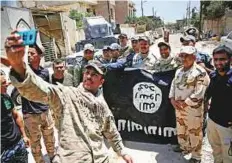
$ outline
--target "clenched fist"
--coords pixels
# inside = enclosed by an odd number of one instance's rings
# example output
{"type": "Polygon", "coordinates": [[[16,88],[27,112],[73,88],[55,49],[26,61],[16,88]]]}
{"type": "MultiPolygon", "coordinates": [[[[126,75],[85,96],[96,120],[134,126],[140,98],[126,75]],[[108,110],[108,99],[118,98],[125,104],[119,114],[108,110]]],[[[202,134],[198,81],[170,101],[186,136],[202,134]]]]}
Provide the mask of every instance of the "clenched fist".
{"type": "Polygon", "coordinates": [[[10,36],[8,36],[5,42],[5,48],[7,56],[8,61],[14,70],[21,76],[23,76],[25,72],[25,68],[23,60],[25,51],[25,46],[23,45],[23,41],[20,35],[18,33],[17,35],[17,30],[16,30],[12,32],[10,36]]]}

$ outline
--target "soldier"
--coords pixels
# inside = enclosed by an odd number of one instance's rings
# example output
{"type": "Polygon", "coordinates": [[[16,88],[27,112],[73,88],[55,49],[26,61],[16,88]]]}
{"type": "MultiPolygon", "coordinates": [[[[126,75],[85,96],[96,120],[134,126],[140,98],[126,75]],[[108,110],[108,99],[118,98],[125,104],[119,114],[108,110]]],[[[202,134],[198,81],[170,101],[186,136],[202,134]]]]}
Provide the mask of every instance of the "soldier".
{"type": "Polygon", "coordinates": [[[102,163],[109,163],[110,161],[104,143],[104,138],[106,138],[115,151],[128,163],[133,163],[132,159],[125,151],[120,134],[119,133],[114,122],[114,118],[104,99],[103,95],[99,89],[104,82],[104,70],[100,62],[94,61],[90,62],[84,67],[83,76],[83,82],[76,88],[59,85],[52,85],[44,81],[32,72],[31,68],[23,63],[23,58],[25,49],[21,42],[23,42],[20,36],[12,32],[5,42],[7,57],[12,67],[10,77],[13,85],[16,86],[19,91],[22,95],[30,100],[44,103],[45,104],[49,104],[53,110],[56,122],[59,132],[59,142],[60,146],[57,150],[57,154],[52,161],[54,163],[102,163]]]}
{"type": "Polygon", "coordinates": [[[104,46],[102,52],[103,50],[103,53],[101,57],[96,57],[96,59],[100,61],[100,62],[104,64],[111,63],[112,60],[111,57],[110,47],[108,46],[104,46]]]}
{"type": "Polygon", "coordinates": [[[128,38],[126,34],[124,33],[123,33],[119,35],[119,43],[121,47],[120,52],[120,56],[123,58],[128,56],[129,55],[132,48],[129,46],[128,42],[128,38]]]}
{"type": "Polygon", "coordinates": [[[174,151],[179,152],[183,152],[183,154],[192,153],[192,158],[190,159],[190,163],[201,163],[201,152],[203,135],[202,134],[203,109],[203,100],[205,92],[209,83],[209,77],[205,70],[200,66],[195,63],[196,56],[196,49],[191,46],[183,46],[180,51],[180,55],[184,66],[178,69],[172,82],[169,97],[174,108],[175,108],[176,116],[177,134],[178,142],[180,146],[174,148],[174,151]]]}
{"type": "Polygon", "coordinates": [[[6,91],[9,83],[7,82],[5,73],[1,70],[0,78],[1,86],[1,162],[4,163],[28,163],[28,153],[26,149],[26,147],[30,147],[30,141],[26,135],[22,118],[20,114],[14,107],[13,101],[11,99],[9,95],[7,95],[6,91]]]}
{"type": "Polygon", "coordinates": [[[86,66],[88,62],[89,61],[93,60],[94,56],[95,49],[93,45],[91,44],[85,44],[84,48],[84,52],[83,57],[80,63],[76,63],[78,64],[73,67],[72,66],[73,70],[72,72],[69,68],[69,72],[73,75],[74,79],[74,83],[77,83],[78,86],[79,84],[82,80],[83,75],[82,74],[85,64],[86,66]]]}
{"type": "MultiPolygon", "coordinates": [[[[50,111],[48,105],[44,105],[44,104],[28,100],[29,99],[22,97],[22,108],[23,118],[25,123],[25,127],[31,141],[31,145],[32,153],[36,162],[37,163],[42,163],[44,162],[41,150],[41,146],[40,141],[42,135],[43,135],[44,141],[48,155],[51,159],[53,158],[55,150],[54,126],[54,122],[50,111]]],[[[44,81],[49,82],[49,74],[48,70],[40,66],[41,57],[42,57],[44,50],[44,48],[40,45],[36,43],[35,45],[30,45],[29,48],[28,53],[28,57],[29,65],[33,72],[44,80],[44,81]]],[[[10,43],[13,40],[9,40],[10,43]]],[[[7,45],[6,43],[6,47],[7,49],[7,45]]]]}
{"type": "Polygon", "coordinates": [[[117,62],[118,58],[119,59],[124,57],[120,54],[121,46],[120,45],[116,43],[112,43],[109,48],[110,50],[111,60],[112,58],[112,63],[117,62]]]}
{"type": "Polygon", "coordinates": [[[154,65],[154,71],[157,72],[162,72],[167,71],[174,70],[181,65],[180,60],[179,58],[172,55],[171,52],[171,45],[170,47],[169,43],[165,42],[160,42],[158,45],[160,52],[161,57],[158,59],[157,60],[154,65]]]}
{"type": "MultiPolygon", "coordinates": [[[[208,73],[210,73],[214,70],[214,66],[212,64],[212,58],[209,54],[200,52],[201,51],[197,51],[196,58],[196,63],[203,67],[208,73]]],[[[195,47],[196,42],[196,38],[195,37],[191,35],[186,35],[188,36],[182,37],[180,38],[180,42],[181,41],[183,46],[191,46],[195,47]]]]}
{"type": "Polygon", "coordinates": [[[213,58],[216,69],[217,70],[210,74],[211,81],[206,93],[207,97],[207,100],[211,99],[209,110],[209,114],[207,130],[207,134],[209,142],[213,150],[214,162],[217,163],[232,163],[232,116],[231,112],[232,82],[232,68],[229,66],[232,62],[232,50],[225,46],[220,46],[215,48],[213,52],[213,58]]]}
{"type": "Polygon", "coordinates": [[[66,69],[65,64],[65,62],[61,59],[55,59],[53,62],[53,72],[55,73],[51,74],[50,73],[49,82],[53,84],[57,84],[57,82],[62,84],[66,86],[72,86],[76,87],[78,84],[74,82],[73,76],[64,69],[66,69]]]}
{"type": "MultiPolygon", "coordinates": [[[[212,64],[212,58],[209,54],[205,53],[203,53],[197,50],[196,59],[196,63],[202,67],[206,70],[208,74],[212,72],[214,70],[214,66],[212,64]]],[[[187,35],[186,37],[183,37],[179,40],[181,40],[184,46],[187,45],[195,47],[196,42],[196,38],[195,37],[191,35],[187,35]]],[[[206,118],[207,120],[207,115],[208,109],[205,104],[204,112],[203,125],[203,136],[207,135],[206,134],[207,121],[206,118]]]]}
{"type": "Polygon", "coordinates": [[[157,59],[157,58],[150,50],[150,41],[147,36],[143,36],[139,38],[139,40],[140,52],[133,57],[132,67],[137,68],[141,68],[149,70],[152,70],[155,62],[157,59]]]}
{"type": "Polygon", "coordinates": [[[131,49],[130,53],[138,54],[139,52],[140,47],[139,46],[139,37],[135,36],[136,37],[132,37],[131,40],[132,49],[131,49]]]}

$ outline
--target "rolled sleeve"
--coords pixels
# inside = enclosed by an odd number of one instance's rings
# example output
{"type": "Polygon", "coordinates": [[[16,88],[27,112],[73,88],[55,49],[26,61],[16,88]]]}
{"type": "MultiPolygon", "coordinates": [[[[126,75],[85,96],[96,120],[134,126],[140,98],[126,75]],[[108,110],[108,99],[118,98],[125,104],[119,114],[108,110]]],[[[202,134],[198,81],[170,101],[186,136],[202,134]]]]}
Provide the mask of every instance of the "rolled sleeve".
{"type": "Polygon", "coordinates": [[[187,98],[186,97],[185,103],[190,106],[193,107],[200,105],[202,103],[205,96],[205,93],[208,87],[210,81],[209,77],[206,72],[197,77],[197,80],[195,88],[193,93],[187,98]]]}
{"type": "Polygon", "coordinates": [[[169,97],[170,99],[175,97],[175,86],[174,81],[175,83],[175,78],[174,78],[171,84],[170,90],[169,93],[169,97]]]}

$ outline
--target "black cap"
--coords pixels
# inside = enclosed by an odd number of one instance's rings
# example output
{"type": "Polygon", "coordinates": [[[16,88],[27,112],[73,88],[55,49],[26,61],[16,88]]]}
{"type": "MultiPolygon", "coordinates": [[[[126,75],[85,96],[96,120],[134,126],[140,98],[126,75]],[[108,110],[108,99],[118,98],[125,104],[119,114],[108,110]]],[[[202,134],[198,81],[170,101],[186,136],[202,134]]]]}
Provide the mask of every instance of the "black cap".
{"type": "Polygon", "coordinates": [[[128,34],[122,33],[121,33],[118,38],[122,37],[127,38],[128,38],[127,35],[128,34]]]}
{"type": "Polygon", "coordinates": [[[169,48],[170,49],[171,49],[170,44],[166,42],[159,42],[158,45],[159,49],[161,46],[165,46],[169,48]]]}

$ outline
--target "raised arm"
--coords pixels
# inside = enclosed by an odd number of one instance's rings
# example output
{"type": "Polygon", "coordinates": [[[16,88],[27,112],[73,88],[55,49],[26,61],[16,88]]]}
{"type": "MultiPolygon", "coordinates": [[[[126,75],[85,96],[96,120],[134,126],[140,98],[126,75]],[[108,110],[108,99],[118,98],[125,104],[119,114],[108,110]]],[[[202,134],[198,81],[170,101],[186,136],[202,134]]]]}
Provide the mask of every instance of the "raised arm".
{"type": "Polygon", "coordinates": [[[7,37],[5,44],[5,48],[7,56],[7,59],[11,66],[10,78],[12,82],[12,83],[18,90],[22,96],[32,101],[38,102],[46,104],[55,103],[59,103],[60,101],[58,96],[56,92],[58,91],[58,86],[57,88],[51,85],[40,78],[33,73],[29,66],[26,65],[23,60],[24,55],[25,51],[25,47],[22,45],[23,41],[19,35],[18,36],[17,31],[13,31],[11,35],[7,37]]]}

